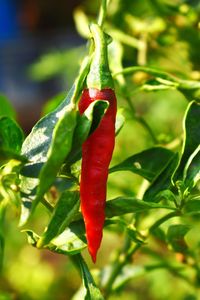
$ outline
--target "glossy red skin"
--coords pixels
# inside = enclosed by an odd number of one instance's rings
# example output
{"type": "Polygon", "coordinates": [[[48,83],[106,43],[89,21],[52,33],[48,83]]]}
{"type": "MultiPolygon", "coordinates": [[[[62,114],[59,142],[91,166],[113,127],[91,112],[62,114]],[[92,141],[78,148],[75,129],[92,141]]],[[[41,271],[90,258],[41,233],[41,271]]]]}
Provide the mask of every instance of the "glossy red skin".
{"type": "Polygon", "coordinates": [[[107,88],[102,90],[94,89],[85,89],[82,94],[79,104],[79,110],[81,115],[91,103],[96,100],[106,100],[109,102],[109,106],[98,127],[97,128],[84,143],[82,147],[82,162],[80,186],[81,207],[86,229],[86,234],[88,245],[88,249],[94,263],[96,260],[96,255],[101,243],[103,227],[105,219],[105,210],[106,192],[108,173],[108,168],[111,160],[115,142],[115,123],[117,106],[116,108],[116,99],[114,91],[107,88]]]}

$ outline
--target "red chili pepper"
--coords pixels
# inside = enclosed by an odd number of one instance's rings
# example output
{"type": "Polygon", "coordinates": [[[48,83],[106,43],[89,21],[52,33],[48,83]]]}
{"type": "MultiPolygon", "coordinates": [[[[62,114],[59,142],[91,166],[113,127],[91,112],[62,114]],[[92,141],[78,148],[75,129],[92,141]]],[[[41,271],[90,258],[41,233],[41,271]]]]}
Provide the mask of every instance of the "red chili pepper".
{"type": "Polygon", "coordinates": [[[105,89],[101,90],[95,89],[85,89],[82,95],[79,105],[79,110],[81,114],[83,113],[90,103],[96,100],[107,100],[109,103],[109,107],[102,119],[98,127],[84,143],[82,147],[82,165],[80,189],[81,201],[81,208],[84,218],[86,229],[86,233],[88,244],[88,248],[94,263],[96,260],[96,254],[101,242],[102,237],[102,233],[105,217],[106,185],[107,185],[108,169],[112,156],[115,140],[115,127],[116,105],[116,99],[114,91],[111,89],[105,89]]]}
{"type": "Polygon", "coordinates": [[[95,50],[93,60],[87,80],[87,84],[88,88],[83,91],[79,104],[79,110],[81,115],[91,103],[96,100],[105,100],[109,102],[109,106],[98,127],[89,137],[84,143],[82,147],[82,164],[80,186],[81,207],[86,229],[86,234],[88,245],[88,249],[94,263],[96,260],[96,255],[102,239],[102,234],[105,217],[105,209],[106,193],[108,173],[108,168],[111,160],[115,142],[115,134],[116,104],[116,99],[113,87],[112,78],[108,67],[107,54],[107,46],[104,35],[100,28],[96,25],[93,24],[91,29],[95,44],[95,50]]]}

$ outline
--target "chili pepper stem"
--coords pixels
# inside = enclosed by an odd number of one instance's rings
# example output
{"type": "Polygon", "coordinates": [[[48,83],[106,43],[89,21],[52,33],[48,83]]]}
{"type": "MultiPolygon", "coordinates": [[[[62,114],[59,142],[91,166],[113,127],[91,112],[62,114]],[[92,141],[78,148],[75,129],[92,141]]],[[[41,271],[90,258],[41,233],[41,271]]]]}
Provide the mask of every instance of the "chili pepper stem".
{"type": "Polygon", "coordinates": [[[95,47],[94,54],[92,60],[91,66],[90,67],[90,71],[87,77],[87,87],[90,88],[95,88],[99,90],[101,90],[105,88],[114,88],[114,85],[112,77],[109,68],[106,37],[104,33],[101,29],[97,24],[92,24],[90,27],[91,33],[94,40],[95,47]]]}

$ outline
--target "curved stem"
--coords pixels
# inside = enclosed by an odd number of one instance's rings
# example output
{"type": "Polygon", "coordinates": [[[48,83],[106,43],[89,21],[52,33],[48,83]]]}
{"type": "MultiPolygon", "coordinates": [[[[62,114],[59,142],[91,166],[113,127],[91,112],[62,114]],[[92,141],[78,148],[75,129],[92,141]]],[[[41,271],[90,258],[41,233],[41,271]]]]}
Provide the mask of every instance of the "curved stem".
{"type": "Polygon", "coordinates": [[[170,219],[174,217],[178,217],[180,214],[180,212],[176,211],[172,212],[170,212],[170,213],[164,216],[158,220],[150,227],[149,232],[150,232],[154,230],[162,224],[170,219]]]}
{"type": "Polygon", "coordinates": [[[141,71],[147,73],[156,77],[159,77],[164,79],[167,80],[175,82],[179,81],[177,80],[179,79],[172,75],[162,71],[156,69],[143,66],[134,66],[125,68],[124,69],[113,74],[113,77],[117,77],[117,76],[122,74],[127,75],[131,74],[135,72],[141,71]]]}
{"type": "Polygon", "coordinates": [[[113,268],[105,287],[104,288],[104,295],[107,300],[112,290],[112,287],[115,280],[121,270],[127,263],[130,259],[133,254],[141,247],[141,244],[137,244],[131,247],[130,248],[130,243],[127,243],[125,247],[124,248],[123,253],[120,254],[118,260],[114,262],[113,268]]]}

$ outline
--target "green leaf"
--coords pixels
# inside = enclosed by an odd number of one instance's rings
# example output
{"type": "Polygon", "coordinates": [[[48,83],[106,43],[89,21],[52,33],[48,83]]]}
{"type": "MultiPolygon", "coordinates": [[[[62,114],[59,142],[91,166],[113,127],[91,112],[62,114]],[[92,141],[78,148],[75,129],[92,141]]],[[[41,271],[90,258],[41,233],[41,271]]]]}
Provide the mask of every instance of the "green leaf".
{"type": "Polygon", "coordinates": [[[146,179],[151,182],[160,174],[169,162],[172,157],[174,154],[173,152],[167,149],[160,147],[154,147],[149,149],[148,149],[134,155],[130,157],[121,163],[115,166],[110,169],[110,173],[118,171],[130,171],[139,175],[140,175],[146,179]]]}
{"type": "Polygon", "coordinates": [[[199,146],[193,153],[189,158],[187,163],[184,169],[184,173],[183,177],[185,185],[186,186],[187,186],[189,190],[193,188],[200,179],[200,144],[199,146]]]}
{"type": "Polygon", "coordinates": [[[176,202],[176,197],[175,195],[171,190],[167,189],[165,190],[163,190],[156,195],[156,201],[154,202],[158,202],[162,199],[164,199],[171,202],[176,202]]]}
{"type": "Polygon", "coordinates": [[[53,251],[58,253],[65,254],[73,255],[79,253],[88,246],[87,245],[87,244],[85,236],[85,231],[83,219],[78,221],[72,222],[67,229],[58,236],[52,240],[51,244],[48,245],[49,249],[53,251]]]}
{"type": "Polygon", "coordinates": [[[37,235],[34,231],[30,230],[23,230],[20,232],[25,232],[27,234],[28,242],[29,244],[35,247],[36,247],[37,243],[37,242],[39,239],[40,238],[39,235],[37,235]]]}
{"type": "Polygon", "coordinates": [[[178,154],[175,153],[168,162],[168,163],[159,175],[156,177],[155,178],[149,187],[146,191],[143,198],[145,202],[146,201],[150,201],[157,202],[161,200],[163,198],[158,196],[160,192],[170,188],[172,184],[171,183],[171,178],[174,171],[177,165],[178,161],[178,154]]]}
{"type": "Polygon", "coordinates": [[[79,63],[83,58],[86,54],[86,48],[84,44],[80,46],[71,48],[63,51],[52,51],[43,55],[34,63],[30,66],[29,70],[29,76],[34,80],[40,81],[47,80],[63,73],[66,79],[67,76],[67,82],[72,82],[75,75],[78,71],[79,67],[79,63]]]}
{"type": "Polygon", "coordinates": [[[188,101],[195,100],[198,102],[200,101],[200,82],[198,81],[184,80],[180,80],[180,83],[178,89],[186,98],[188,101]]]}
{"type": "Polygon", "coordinates": [[[47,154],[47,162],[43,166],[40,172],[39,178],[40,182],[37,191],[36,199],[33,203],[33,208],[34,208],[53,183],[64,161],[71,149],[73,136],[74,131],[76,123],[76,112],[73,106],[70,105],[66,107],[66,110],[63,115],[59,120],[54,129],[53,134],[51,145],[47,154]]]}
{"type": "Polygon", "coordinates": [[[117,136],[121,130],[124,125],[125,121],[125,118],[123,114],[123,109],[121,108],[117,110],[116,120],[115,125],[115,135],[117,136]]]}
{"type": "Polygon", "coordinates": [[[24,161],[26,159],[22,157],[24,156],[19,156],[24,137],[21,129],[14,120],[8,117],[1,117],[0,120],[0,158],[2,159],[6,159],[15,158],[15,159],[24,161]]]}
{"type": "Polygon", "coordinates": [[[166,238],[164,230],[160,227],[157,227],[151,230],[151,234],[157,239],[165,243],[166,243],[166,238]]]}
{"type": "MultiPolygon", "coordinates": [[[[199,167],[198,165],[193,168],[193,166],[191,166],[191,168],[189,172],[187,180],[186,181],[188,167],[190,166],[190,161],[192,161],[195,152],[198,148],[200,144],[200,104],[194,101],[190,103],[189,104],[185,115],[184,122],[184,140],[181,158],[180,159],[179,164],[173,176],[173,182],[175,182],[179,180],[186,180],[185,184],[193,185],[193,179],[195,182],[195,177],[196,177],[199,171],[199,167]]],[[[197,153],[198,154],[196,158],[197,159],[197,163],[199,163],[199,154],[197,153]]]]}
{"type": "Polygon", "coordinates": [[[3,163],[8,160],[13,159],[23,163],[26,163],[27,162],[27,158],[25,156],[17,154],[11,150],[8,150],[4,148],[1,148],[0,151],[0,161],[4,162],[3,163]]]}
{"type": "Polygon", "coordinates": [[[168,241],[172,247],[175,252],[186,253],[188,248],[188,247],[184,239],[185,235],[187,234],[190,229],[191,228],[187,225],[180,224],[177,224],[169,226],[167,233],[167,237],[168,241]]]}
{"type": "Polygon", "coordinates": [[[133,241],[138,244],[143,244],[145,243],[143,239],[141,237],[139,233],[134,227],[131,223],[126,229],[127,234],[131,239],[133,241]]]}
{"type": "Polygon", "coordinates": [[[4,116],[14,119],[16,118],[16,114],[13,107],[12,106],[9,101],[4,95],[0,94],[0,104],[1,102],[0,109],[0,117],[4,116]]]}
{"type": "Polygon", "coordinates": [[[38,248],[42,247],[46,245],[54,238],[64,231],[65,229],[70,223],[73,219],[74,215],[77,213],[79,206],[79,193],[75,191],[69,191],[67,190],[62,193],[58,201],[54,210],[50,221],[45,232],[43,234],[37,244],[38,248]]]}
{"type": "Polygon", "coordinates": [[[78,114],[77,125],[75,129],[74,134],[72,146],[72,148],[66,160],[69,165],[70,162],[70,164],[75,162],[81,158],[81,154],[82,146],[83,142],[87,139],[88,135],[92,133],[98,126],[109,105],[107,101],[101,100],[97,100],[93,102],[92,102],[82,115],[78,114]]]}
{"type": "Polygon", "coordinates": [[[69,105],[71,97],[72,97],[75,89],[74,85],[69,92],[67,96],[59,106],[52,112],[41,119],[33,128],[31,132],[25,140],[22,146],[22,154],[31,162],[27,164],[22,168],[21,173],[24,176],[21,176],[22,209],[21,210],[20,226],[21,225],[25,224],[31,212],[32,203],[35,198],[37,189],[39,182],[38,178],[40,171],[44,164],[47,160],[47,155],[51,146],[53,137],[54,130],[60,118],[65,114],[66,108],[69,105]]]}
{"type": "Polygon", "coordinates": [[[129,213],[136,213],[145,211],[151,209],[155,209],[162,208],[167,209],[174,210],[174,208],[169,206],[162,205],[152,202],[147,202],[130,197],[120,197],[113,199],[106,202],[106,215],[109,219],[115,216],[118,216],[129,213]]]}
{"type": "Polygon", "coordinates": [[[184,213],[189,214],[199,214],[200,212],[200,200],[192,199],[190,200],[189,200],[185,203],[184,208],[184,213]]]}
{"type": "Polygon", "coordinates": [[[52,112],[57,109],[58,106],[62,103],[64,98],[66,97],[66,91],[63,91],[56,95],[52,98],[47,101],[44,105],[42,109],[42,114],[43,116],[48,114],[52,112]]]}
{"type": "Polygon", "coordinates": [[[145,275],[146,273],[146,268],[142,266],[136,266],[128,264],[127,265],[123,267],[118,275],[115,280],[113,284],[112,289],[114,291],[116,291],[124,286],[129,280],[137,278],[145,275]]]}
{"type": "MultiPolygon", "coordinates": [[[[59,254],[70,255],[74,255],[81,252],[81,251],[87,247],[87,242],[86,244],[84,225],[83,221],[82,220],[80,221],[72,222],[67,229],[58,236],[52,240],[49,244],[45,246],[45,249],[47,249],[51,251],[59,254]]],[[[31,230],[23,230],[21,231],[26,233],[28,237],[28,241],[32,246],[37,247],[37,244],[40,238],[40,236],[35,233],[31,230]]]]}
{"type": "Polygon", "coordinates": [[[85,288],[86,292],[84,299],[85,300],[104,300],[104,298],[101,293],[99,289],[98,289],[90,272],[87,265],[81,255],[76,255],[74,258],[75,263],[76,263],[80,270],[82,275],[83,284],[85,288]]]}
{"type": "Polygon", "coordinates": [[[23,226],[27,221],[30,216],[32,206],[32,202],[34,201],[38,184],[39,180],[37,178],[21,177],[21,211],[20,215],[19,226],[23,226]]]}

